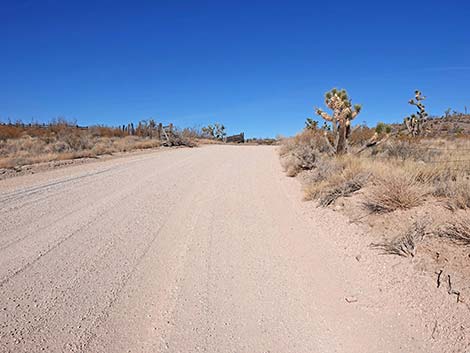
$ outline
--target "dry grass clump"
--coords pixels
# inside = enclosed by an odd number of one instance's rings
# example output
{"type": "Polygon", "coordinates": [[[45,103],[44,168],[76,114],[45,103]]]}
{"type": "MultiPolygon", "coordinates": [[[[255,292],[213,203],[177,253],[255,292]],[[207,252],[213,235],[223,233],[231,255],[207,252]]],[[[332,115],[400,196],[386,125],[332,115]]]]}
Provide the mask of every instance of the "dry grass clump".
{"type": "Polygon", "coordinates": [[[342,197],[346,197],[359,190],[366,184],[369,175],[364,173],[356,175],[349,179],[345,178],[344,181],[335,187],[329,188],[326,187],[319,200],[319,204],[323,207],[326,207],[334,203],[338,198],[342,197]]]}
{"type": "Polygon", "coordinates": [[[464,219],[461,219],[451,223],[450,222],[441,227],[438,231],[438,236],[447,238],[454,242],[458,244],[469,246],[470,244],[470,220],[467,218],[464,219]]]}
{"type": "Polygon", "coordinates": [[[366,199],[365,204],[366,208],[375,213],[382,213],[391,212],[400,209],[408,209],[422,205],[428,192],[415,178],[413,175],[408,175],[402,172],[391,172],[386,177],[385,175],[376,180],[375,184],[370,190],[369,194],[366,199]]]}
{"type": "Polygon", "coordinates": [[[422,240],[425,234],[426,228],[425,223],[419,222],[415,222],[403,235],[399,236],[394,239],[390,241],[385,241],[381,243],[375,243],[370,245],[374,248],[379,249],[385,254],[397,255],[404,257],[414,257],[416,253],[416,245],[417,241],[422,240]]]}
{"type": "Polygon", "coordinates": [[[366,183],[370,175],[364,168],[360,160],[353,158],[343,157],[343,158],[324,160],[320,163],[318,163],[318,167],[312,170],[310,174],[310,180],[305,187],[306,200],[318,199],[319,205],[326,207],[334,203],[338,198],[348,196],[362,188],[366,183]]]}

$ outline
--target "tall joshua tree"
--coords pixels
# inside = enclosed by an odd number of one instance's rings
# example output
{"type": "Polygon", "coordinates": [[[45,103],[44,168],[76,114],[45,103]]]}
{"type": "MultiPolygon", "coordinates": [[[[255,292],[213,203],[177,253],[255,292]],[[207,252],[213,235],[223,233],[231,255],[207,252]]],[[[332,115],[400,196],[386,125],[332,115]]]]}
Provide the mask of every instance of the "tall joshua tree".
{"type": "Polygon", "coordinates": [[[405,124],[409,132],[413,136],[419,136],[422,132],[422,126],[427,119],[428,115],[422,102],[426,97],[422,96],[422,94],[419,90],[415,90],[415,99],[411,99],[408,103],[417,107],[418,109],[417,114],[412,114],[404,119],[405,124]]]}
{"type": "Polygon", "coordinates": [[[345,89],[338,90],[335,88],[325,94],[325,105],[332,110],[333,114],[331,115],[316,107],[316,114],[320,116],[325,120],[332,123],[333,127],[333,132],[335,136],[335,145],[333,147],[336,154],[343,154],[347,152],[348,144],[348,140],[351,133],[351,121],[361,112],[361,105],[357,104],[352,106],[351,100],[348,95],[345,89]]]}

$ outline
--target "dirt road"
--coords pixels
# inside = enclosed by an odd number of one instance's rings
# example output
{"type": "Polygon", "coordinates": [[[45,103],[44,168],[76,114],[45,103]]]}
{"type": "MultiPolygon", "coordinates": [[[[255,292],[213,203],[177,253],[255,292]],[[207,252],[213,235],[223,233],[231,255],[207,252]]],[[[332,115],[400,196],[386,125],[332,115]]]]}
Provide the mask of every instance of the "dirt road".
{"type": "Polygon", "coordinates": [[[382,291],[379,277],[370,276],[357,257],[344,255],[344,248],[335,236],[352,231],[346,221],[323,212],[307,216],[297,181],[284,177],[274,147],[211,146],[194,149],[181,149],[115,159],[0,181],[0,352],[295,352],[424,352],[436,349],[414,313],[400,310],[400,298],[394,303],[378,303],[382,291]]]}

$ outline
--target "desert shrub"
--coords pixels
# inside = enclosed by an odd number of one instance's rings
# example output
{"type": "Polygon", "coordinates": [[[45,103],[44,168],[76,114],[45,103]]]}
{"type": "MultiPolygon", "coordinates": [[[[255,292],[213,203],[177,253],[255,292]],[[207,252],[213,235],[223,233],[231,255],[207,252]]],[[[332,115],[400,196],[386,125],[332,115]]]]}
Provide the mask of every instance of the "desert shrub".
{"type": "Polygon", "coordinates": [[[296,176],[301,170],[310,170],[315,167],[317,161],[321,154],[329,150],[328,144],[326,142],[320,132],[309,129],[291,139],[284,140],[279,151],[282,159],[281,162],[288,176],[296,176]]]}
{"type": "Polygon", "coordinates": [[[64,141],[56,141],[54,142],[49,144],[50,146],[51,152],[59,153],[70,152],[71,150],[70,146],[64,141]]]}
{"type": "Polygon", "coordinates": [[[5,141],[8,139],[16,139],[22,136],[23,132],[21,128],[17,126],[13,125],[0,124],[0,140],[4,140],[5,141]]]}
{"type": "Polygon", "coordinates": [[[330,205],[335,202],[338,198],[348,196],[362,188],[366,183],[370,175],[364,168],[360,160],[356,158],[346,157],[341,158],[334,158],[323,160],[319,163],[317,163],[317,167],[311,171],[309,176],[306,181],[304,189],[305,193],[305,198],[309,200],[318,199],[321,206],[325,207],[330,205]]]}
{"type": "Polygon", "coordinates": [[[375,131],[378,134],[384,134],[384,133],[388,134],[392,131],[391,126],[386,124],[382,122],[378,122],[376,126],[375,131]]]}
{"type": "Polygon", "coordinates": [[[334,176],[335,175],[340,174],[343,170],[343,165],[335,158],[321,157],[317,159],[315,164],[315,168],[308,171],[303,175],[303,177],[305,184],[312,184],[323,181],[334,176]]]}
{"type": "Polygon", "coordinates": [[[408,209],[419,206],[424,202],[424,198],[428,191],[420,184],[416,181],[415,176],[400,172],[391,172],[387,175],[384,175],[380,178],[376,180],[375,184],[371,189],[364,204],[370,211],[378,213],[389,212],[399,209],[408,209]]]}
{"type": "Polygon", "coordinates": [[[374,129],[368,127],[364,125],[363,125],[356,127],[352,130],[349,142],[351,146],[362,146],[366,144],[367,142],[371,140],[375,133],[374,129]]]}

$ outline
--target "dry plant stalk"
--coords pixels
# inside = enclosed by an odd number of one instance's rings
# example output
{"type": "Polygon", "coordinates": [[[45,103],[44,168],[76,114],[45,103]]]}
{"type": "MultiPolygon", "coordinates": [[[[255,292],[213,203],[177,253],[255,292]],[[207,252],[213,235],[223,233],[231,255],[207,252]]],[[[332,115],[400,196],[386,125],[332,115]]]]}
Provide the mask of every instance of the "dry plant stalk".
{"type": "Polygon", "coordinates": [[[397,255],[404,257],[414,257],[416,253],[416,243],[421,240],[422,240],[425,234],[426,227],[426,223],[418,221],[416,221],[406,232],[405,234],[394,239],[390,241],[385,241],[381,243],[375,243],[370,245],[374,248],[379,249],[385,254],[397,255]]]}
{"type": "Polygon", "coordinates": [[[470,220],[466,219],[462,219],[451,223],[450,222],[441,227],[438,231],[438,236],[447,238],[454,242],[458,244],[469,246],[470,244],[470,220]]]}

